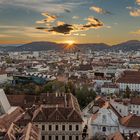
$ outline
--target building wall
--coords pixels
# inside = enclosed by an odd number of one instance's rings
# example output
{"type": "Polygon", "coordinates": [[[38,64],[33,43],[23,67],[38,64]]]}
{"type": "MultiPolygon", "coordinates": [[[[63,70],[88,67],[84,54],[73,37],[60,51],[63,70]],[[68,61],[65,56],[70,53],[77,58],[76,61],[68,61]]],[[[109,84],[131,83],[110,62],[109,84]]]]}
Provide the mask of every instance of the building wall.
{"type": "Polygon", "coordinates": [[[41,134],[42,136],[41,140],[63,140],[64,136],[65,138],[65,140],[69,140],[69,137],[73,137],[72,138],[71,140],[81,140],[82,138],[82,124],[80,123],[62,123],[64,122],[60,123],[57,122],[53,123],[41,123],[35,122],[34,124],[41,130],[41,134]],[[63,125],[66,128],[64,129],[63,130],[63,125]],[[78,125],[78,131],[76,128],[78,125]],[[56,126],[58,127],[56,130],[56,126]],[[71,129],[69,128],[71,125],[71,129]],[[48,128],[51,127],[51,129],[48,128]],[[48,138],[51,137],[50,139],[48,138]]]}
{"type": "Polygon", "coordinates": [[[119,88],[106,88],[102,87],[101,90],[102,93],[109,94],[119,93],[119,88]]]}
{"type": "Polygon", "coordinates": [[[140,116],[140,105],[128,104],[130,105],[125,105],[121,103],[113,101],[112,99],[110,102],[110,103],[122,117],[129,115],[130,113],[135,114],[139,116],[140,116]]]}
{"type": "Polygon", "coordinates": [[[119,84],[119,88],[121,91],[125,91],[127,87],[128,86],[131,91],[140,91],[140,84],[136,84],[126,83],[117,83],[119,84]]]}
{"type": "Polygon", "coordinates": [[[0,77],[0,83],[6,82],[8,78],[7,75],[8,74],[1,74],[0,77]]]}
{"type": "Polygon", "coordinates": [[[110,103],[122,117],[127,116],[129,114],[128,111],[128,106],[121,103],[116,102],[113,100],[111,100],[110,103]]]}
{"type": "Polygon", "coordinates": [[[129,112],[130,112],[139,116],[140,116],[140,105],[137,105],[131,104],[127,106],[129,107],[128,108],[129,112]]]}
{"type": "Polygon", "coordinates": [[[118,131],[119,129],[118,118],[114,113],[112,110],[104,108],[101,108],[97,114],[97,118],[92,120],[91,123],[93,134],[95,137],[96,133],[100,133],[105,135],[109,135],[113,133],[118,131]]]}
{"type": "Polygon", "coordinates": [[[5,94],[3,89],[0,89],[0,114],[7,113],[8,111],[11,107],[7,98],[5,94]]]}
{"type": "Polygon", "coordinates": [[[125,134],[126,135],[130,134],[128,133],[132,133],[136,132],[140,133],[140,128],[135,128],[127,127],[120,125],[119,126],[119,130],[120,132],[125,134]]]}

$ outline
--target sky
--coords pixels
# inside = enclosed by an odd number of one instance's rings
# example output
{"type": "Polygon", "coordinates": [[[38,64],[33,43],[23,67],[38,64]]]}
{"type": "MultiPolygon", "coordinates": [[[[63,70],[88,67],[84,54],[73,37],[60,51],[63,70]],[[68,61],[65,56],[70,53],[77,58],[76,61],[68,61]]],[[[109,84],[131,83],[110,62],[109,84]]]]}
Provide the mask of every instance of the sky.
{"type": "Polygon", "coordinates": [[[100,43],[115,44],[126,41],[131,40],[140,40],[140,0],[0,0],[0,44],[19,44],[26,43],[34,41],[48,41],[60,43],[64,43],[68,41],[73,41],[76,43],[100,43]]]}

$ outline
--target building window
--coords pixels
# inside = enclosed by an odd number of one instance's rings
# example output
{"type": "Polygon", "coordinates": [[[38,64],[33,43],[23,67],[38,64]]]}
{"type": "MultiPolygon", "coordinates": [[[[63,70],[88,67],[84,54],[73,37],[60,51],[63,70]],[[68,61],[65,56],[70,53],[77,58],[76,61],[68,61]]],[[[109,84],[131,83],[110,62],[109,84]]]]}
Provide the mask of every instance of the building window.
{"type": "Polygon", "coordinates": [[[69,130],[72,130],[72,125],[69,125],[69,130]]]}
{"type": "Polygon", "coordinates": [[[58,136],[55,136],[55,140],[58,140],[58,136]]]}
{"type": "Polygon", "coordinates": [[[65,140],[65,136],[62,136],[62,140],[65,140]]]}
{"type": "Polygon", "coordinates": [[[62,125],[62,130],[65,131],[65,125],[62,125]]]}
{"type": "Polygon", "coordinates": [[[76,136],[76,140],[79,140],[79,138],[80,137],[76,136]]]}
{"type": "Polygon", "coordinates": [[[53,137],[49,136],[49,140],[52,140],[52,138],[53,137]]]}
{"type": "Polygon", "coordinates": [[[58,125],[56,125],[55,128],[55,130],[58,130],[58,125]]]}
{"type": "Polygon", "coordinates": [[[45,140],[45,136],[42,136],[42,140],[45,140]]]}
{"type": "Polygon", "coordinates": [[[42,130],[45,130],[45,125],[42,125],[42,130]]]}
{"type": "Polygon", "coordinates": [[[106,127],[103,127],[102,130],[104,132],[106,132],[106,127]]]}
{"type": "Polygon", "coordinates": [[[103,115],[102,118],[102,123],[106,123],[107,117],[106,119],[106,115],[103,115]]]}
{"type": "Polygon", "coordinates": [[[79,130],[79,125],[76,125],[76,130],[79,130]]]}
{"type": "Polygon", "coordinates": [[[49,130],[52,130],[52,126],[50,124],[49,126],[49,130]]]}
{"type": "Polygon", "coordinates": [[[59,120],[59,115],[56,115],[56,120],[59,120]]]}
{"type": "Polygon", "coordinates": [[[69,140],[72,140],[72,136],[69,136],[69,140]]]}

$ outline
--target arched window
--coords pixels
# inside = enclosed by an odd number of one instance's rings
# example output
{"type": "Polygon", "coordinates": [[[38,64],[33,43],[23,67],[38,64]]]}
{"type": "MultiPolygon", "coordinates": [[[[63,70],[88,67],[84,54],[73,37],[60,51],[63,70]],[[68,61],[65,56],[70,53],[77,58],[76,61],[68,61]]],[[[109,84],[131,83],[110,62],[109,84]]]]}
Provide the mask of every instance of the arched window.
{"type": "Polygon", "coordinates": [[[106,132],[106,127],[102,127],[102,131],[105,132],[106,132]]]}

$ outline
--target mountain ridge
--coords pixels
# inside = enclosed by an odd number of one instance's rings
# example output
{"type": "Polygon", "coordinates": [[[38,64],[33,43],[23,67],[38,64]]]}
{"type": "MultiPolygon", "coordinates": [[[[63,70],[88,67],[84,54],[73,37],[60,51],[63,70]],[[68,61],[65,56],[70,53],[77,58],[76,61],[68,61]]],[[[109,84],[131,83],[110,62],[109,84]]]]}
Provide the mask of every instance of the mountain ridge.
{"type": "MultiPolygon", "coordinates": [[[[78,47],[76,48],[83,49],[90,49],[98,51],[104,50],[117,51],[121,50],[123,51],[140,50],[140,41],[138,40],[130,40],[125,42],[124,42],[114,45],[110,45],[103,43],[90,43],[80,44],[76,44],[74,45],[78,47]]],[[[32,42],[25,44],[17,46],[8,46],[0,47],[0,51],[39,51],[56,50],[58,51],[64,49],[64,47],[66,44],[51,42],[43,41],[38,41],[36,42],[32,42]]]]}

